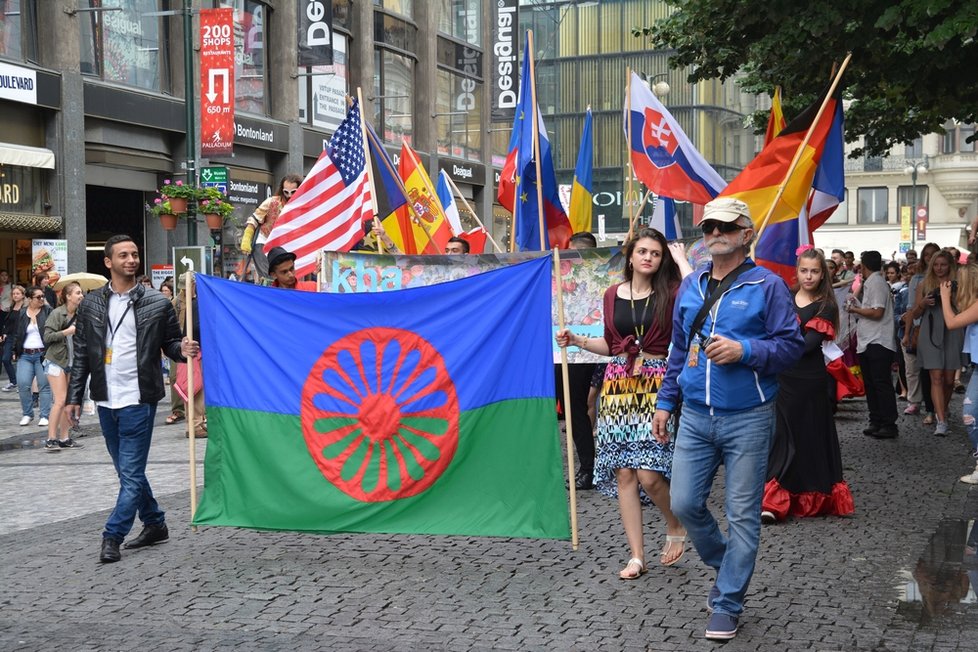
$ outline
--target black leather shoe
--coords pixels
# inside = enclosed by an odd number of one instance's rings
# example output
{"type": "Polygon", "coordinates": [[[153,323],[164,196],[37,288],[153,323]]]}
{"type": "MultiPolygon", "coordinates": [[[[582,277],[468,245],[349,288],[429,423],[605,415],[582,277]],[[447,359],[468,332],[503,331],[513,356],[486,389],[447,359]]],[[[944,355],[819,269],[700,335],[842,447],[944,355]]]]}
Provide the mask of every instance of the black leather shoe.
{"type": "Polygon", "coordinates": [[[898,430],[896,426],[890,425],[892,426],[883,426],[877,429],[876,432],[870,435],[874,438],[879,439],[890,439],[898,437],[898,430]]]}
{"type": "Polygon", "coordinates": [[[875,437],[877,432],[880,430],[880,427],[874,424],[872,424],[863,430],[863,435],[871,436],[875,437]]]}
{"type": "Polygon", "coordinates": [[[168,529],[164,523],[159,525],[146,525],[137,537],[123,546],[128,549],[134,549],[157,544],[168,540],[168,529]]]}
{"type": "Polygon", "coordinates": [[[594,488],[593,479],[593,473],[581,473],[576,476],[575,488],[579,490],[589,490],[594,488]]]}
{"type": "Polygon", "coordinates": [[[121,560],[121,556],[119,548],[119,542],[113,539],[105,537],[102,541],[100,555],[99,559],[100,563],[113,563],[121,560]]]}

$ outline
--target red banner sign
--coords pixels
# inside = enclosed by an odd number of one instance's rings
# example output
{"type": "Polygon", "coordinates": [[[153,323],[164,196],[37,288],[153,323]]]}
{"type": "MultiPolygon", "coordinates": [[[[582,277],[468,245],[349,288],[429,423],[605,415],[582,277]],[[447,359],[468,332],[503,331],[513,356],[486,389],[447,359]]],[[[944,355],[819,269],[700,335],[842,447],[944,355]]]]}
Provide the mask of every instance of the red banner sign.
{"type": "Polygon", "coordinates": [[[234,40],[233,9],[229,8],[201,9],[200,17],[201,130],[201,155],[205,157],[231,154],[234,140],[234,40]]]}

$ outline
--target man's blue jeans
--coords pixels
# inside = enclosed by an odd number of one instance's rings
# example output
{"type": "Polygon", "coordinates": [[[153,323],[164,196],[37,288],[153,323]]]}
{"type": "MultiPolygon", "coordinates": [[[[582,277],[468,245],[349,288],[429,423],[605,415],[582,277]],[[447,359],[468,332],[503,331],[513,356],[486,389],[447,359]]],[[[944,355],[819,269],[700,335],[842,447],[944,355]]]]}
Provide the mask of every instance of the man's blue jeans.
{"type": "Polygon", "coordinates": [[[16,371],[18,392],[22,407],[22,416],[34,417],[32,389],[32,382],[36,377],[39,397],[40,418],[49,418],[52,400],[50,387],[43,366],[43,353],[24,353],[18,357],[16,371]]]}
{"type": "Polygon", "coordinates": [[[103,537],[114,539],[121,543],[130,531],[137,515],[145,525],[159,525],[164,523],[164,513],[159,507],[153,495],[145,471],[151,442],[156,403],[133,405],[118,409],[99,407],[98,414],[105,442],[120,481],[120,488],[116,505],[106,524],[103,537]]]}
{"type": "Polygon", "coordinates": [[[683,524],[703,562],[718,571],[716,583],[720,595],[713,605],[715,612],[739,617],[755,565],[760,533],[760,514],[767,463],[775,421],[775,401],[770,401],[762,406],[730,414],[713,416],[687,404],[683,405],[675,447],[670,491],[672,510],[683,524]],[[729,532],[724,536],[706,504],[720,463],[725,467],[725,508],[729,532]]]}

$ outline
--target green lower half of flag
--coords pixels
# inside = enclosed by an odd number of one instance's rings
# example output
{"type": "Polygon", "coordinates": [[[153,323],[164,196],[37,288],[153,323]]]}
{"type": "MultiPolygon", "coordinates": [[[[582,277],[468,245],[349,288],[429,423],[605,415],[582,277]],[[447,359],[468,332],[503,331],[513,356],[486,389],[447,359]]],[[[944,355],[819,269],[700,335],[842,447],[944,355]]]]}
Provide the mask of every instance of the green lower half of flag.
{"type": "MultiPolygon", "coordinates": [[[[208,407],[209,436],[205,464],[205,485],[194,520],[194,524],[318,532],[358,532],[493,536],[566,539],[570,537],[568,506],[563,479],[560,445],[552,398],[503,401],[459,414],[457,440],[446,467],[433,471],[425,465],[449,455],[406,428],[398,441],[371,445],[359,429],[326,444],[303,435],[301,417],[230,408],[208,407]],[[416,494],[386,499],[375,494],[379,487],[401,494],[413,484],[416,494]]],[[[404,422],[408,429],[420,430],[427,426],[440,446],[450,434],[432,424],[404,422]]],[[[315,422],[320,429],[338,428],[334,420],[315,422]]]]}

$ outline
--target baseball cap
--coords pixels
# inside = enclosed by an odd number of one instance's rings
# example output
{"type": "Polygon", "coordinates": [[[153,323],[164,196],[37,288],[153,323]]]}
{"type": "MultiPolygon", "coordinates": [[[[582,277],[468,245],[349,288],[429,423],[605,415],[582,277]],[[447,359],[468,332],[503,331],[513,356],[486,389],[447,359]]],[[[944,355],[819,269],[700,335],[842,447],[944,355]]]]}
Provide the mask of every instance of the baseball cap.
{"type": "Polygon", "coordinates": [[[720,197],[710,201],[704,206],[704,210],[701,222],[708,220],[713,220],[721,222],[733,222],[742,216],[751,218],[749,206],[741,200],[730,197],[720,197]]]}
{"type": "Polygon", "coordinates": [[[267,256],[268,262],[268,267],[269,271],[274,270],[276,266],[286,261],[294,261],[297,256],[293,253],[289,252],[282,247],[274,247],[269,251],[267,256]]]}

